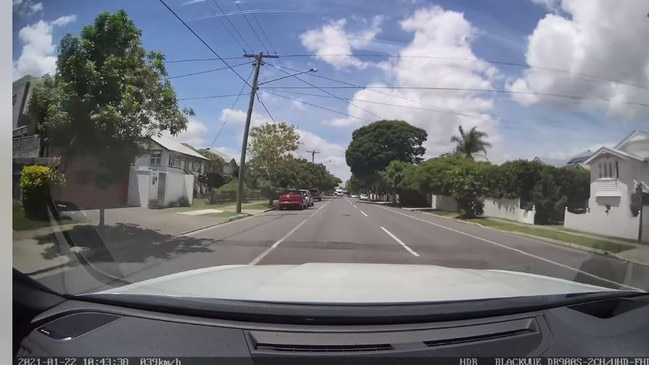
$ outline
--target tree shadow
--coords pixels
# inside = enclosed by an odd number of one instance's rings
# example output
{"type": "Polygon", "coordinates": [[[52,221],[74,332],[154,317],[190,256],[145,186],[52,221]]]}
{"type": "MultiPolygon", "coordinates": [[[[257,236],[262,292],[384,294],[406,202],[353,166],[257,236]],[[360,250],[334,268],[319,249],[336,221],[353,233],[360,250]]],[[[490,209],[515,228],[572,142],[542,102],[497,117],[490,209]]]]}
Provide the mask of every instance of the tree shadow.
{"type": "Polygon", "coordinates": [[[128,224],[119,223],[101,227],[93,225],[79,225],[65,231],[60,235],[50,234],[36,238],[39,244],[55,244],[46,248],[41,254],[44,259],[51,259],[70,252],[74,255],[79,256],[92,263],[106,262],[129,263],[136,263],[143,262],[153,259],[170,259],[188,253],[208,253],[214,251],[208,247],[213,240],[196,238],[187,236],[179,236],[161,233],[156,230],[141,227],[135,224],[128,224]],[[70,247],[62,247],[63,244],[70,247]]]}

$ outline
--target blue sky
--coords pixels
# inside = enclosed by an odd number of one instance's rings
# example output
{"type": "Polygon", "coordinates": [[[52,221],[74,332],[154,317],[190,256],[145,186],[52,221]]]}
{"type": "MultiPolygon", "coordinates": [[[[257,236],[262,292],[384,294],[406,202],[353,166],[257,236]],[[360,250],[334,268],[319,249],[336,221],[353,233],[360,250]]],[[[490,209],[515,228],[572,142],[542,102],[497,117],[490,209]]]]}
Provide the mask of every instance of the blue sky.
{"type": "MultiPolygon", "coordinates": [[[[637,104],[649,104],[649,20],[642,0],[628,0],[617,4],[607,0],[492,0],[435,1],[407,0],[370,2],[295,0],[165,0],[173,10],[245,79],[253,69],[242,56],[243,52],[270,52],[281,57],[268,60],[261,70],[260,82],[276,79],[296,70],[319,69],[316,74],[306,74],[262,85],[259,95],[276,121],[285,121],[300,127],[301,137],[300,155],[307,157],[307,149],[320,151],[316,158],[344,180],[350,175],[343,156],[353,130],[376,119],[403,119],[428,131],[428,157],[451,150],[449,140],[459,125],[477,127],[488,132],[493,146],[487,155],[493,162],[538,156],[561,158],[600,146],[614,144],[635,129],[649,130],[649,107],[637,104]],[[321,87],[358,85],[369,89],[314,88],[303,81],[321,87]]],[[[145,48],[164,52],[168,61],[212,58],[216,57],[158,1],[13,0],[13,43],[14,79],[25,74],[38,75],[53,71],[58,41],[66,32],[76,34],[100,12],[124,9],[142,31],[145,48]]],[[[233,107],[236,97],[226,97],[180,100],[181,105],[192,107],[196,113],[187,131],[177,137],[197,147],[212,147],[238,157],[249,90],[244,88],[244,94],[233,107]]],[[[244,85],[238,76],[227,69],[172,80],[179,99],[238,94],[244,85]]],[[[167,63],[170,77],[225,67],[220,60],[167,63]]],[[[260,103],[255,104],[253,125],[271,120],[260,103]]]]}

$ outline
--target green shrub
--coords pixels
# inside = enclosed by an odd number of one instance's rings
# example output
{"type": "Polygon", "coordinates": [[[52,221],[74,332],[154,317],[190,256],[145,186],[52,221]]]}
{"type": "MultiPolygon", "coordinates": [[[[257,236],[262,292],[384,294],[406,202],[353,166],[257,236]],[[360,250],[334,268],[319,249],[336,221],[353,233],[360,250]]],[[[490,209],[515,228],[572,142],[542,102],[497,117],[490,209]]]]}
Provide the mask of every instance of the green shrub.
{"type": "Polygon", "coordinates": [[[65,183],[63,175],[47,166],[33,165],[23,167],[20,179],[21,197],[22,205],[26,215],[29,219],[44,220],[48,220],[48,206],[52,200],[52,198],[65,183]]]}

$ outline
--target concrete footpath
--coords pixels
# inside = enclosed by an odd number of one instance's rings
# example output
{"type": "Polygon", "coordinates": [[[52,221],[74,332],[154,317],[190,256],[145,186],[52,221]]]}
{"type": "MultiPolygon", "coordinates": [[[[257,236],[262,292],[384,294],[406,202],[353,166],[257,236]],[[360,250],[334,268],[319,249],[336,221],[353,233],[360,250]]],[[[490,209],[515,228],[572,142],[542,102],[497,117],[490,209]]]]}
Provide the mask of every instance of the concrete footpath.
{"type": "Polygon", "coordinates": [[[104,226],[99,228],[99,214],[97,210],[85,211],[87,219],[83,222],[52,227],[45,227],[30,231],[13,231],[13,267],[27,274],[39,274],[52,270],[79,265],[79,253],[85,259],[95,262],[139,262],[151,257],[162,257],[174,254],[179,248],[165,243],[190,232],[260,213],[264,211],[246,211],[241,215],[226,217],[187,216],[168,210],[154,210],[143,208],[134,207],[128,208],[106,209],[104,226]],[[67,240],[68,244],[58,244],[62,240],[67,240]]]}

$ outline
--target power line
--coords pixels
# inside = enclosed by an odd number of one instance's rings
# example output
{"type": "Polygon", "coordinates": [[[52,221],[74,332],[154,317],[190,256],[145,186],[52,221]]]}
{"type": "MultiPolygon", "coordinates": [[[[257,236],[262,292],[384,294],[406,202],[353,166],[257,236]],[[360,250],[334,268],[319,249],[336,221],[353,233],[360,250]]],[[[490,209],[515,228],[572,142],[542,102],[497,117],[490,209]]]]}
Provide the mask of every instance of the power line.
{"type": "MultiPolygon", "coordinates": [[[[349,101],[339,97],[303,79],[296,76],[294,76],[297,79],[308,85],[317,89],[331,96],[348,104],[349,105],[358,109],[374,116],[378,118],[382,118],[377,114],[362,108],[356,105],[349,101]]],[[[288,72],[281,68],[269,63],[266,63],[270,66],[281,71],[290,76],[293,76],[288,73],[288,72]]]]}
{"type": "MultiPolygon", "coordinates": [[[[614,83],[642,89],[649,90],[649,86],[635,83],[618,80],[592,74],[550,67],[497,60],[488,60],[481,60],[492,64],[542,70],[559,73],[577,76],[603,82],[614,83]]],[[[472,61],[472,59],[455,57],[429,56],[381,54],[373,54],[293,54],[281,55],[282,58],[318,57],[368,57],[407,58],[431,59],[452,60],[472,61]]],[[[206,61],[211,59],[193,59],[185,61],[181,60],[177,62],[185,62],[206,61]]]]}
{"type": "MultiPolygon", "coordinates": [[[[246,82],[243,86],[236,98],[230,109],[234,109],[241,96],[246,88],[248,84],[248,80],[249,80],[254,71],[254,69],[252,69],[247,78],[246,82]]],[[[209,145],[212,147],[224,128],[227,123],[229,119],[230,115],[229,114],[223,122],[219,130],[212,141],[213,142],[209,145]]]]}
{"type": "MultiPolygon", "coordinates": [[[[550,67],[512,62],[497,60],[493,60],[485,59],[484,62],[501,65],[536,69],[579,76],[596,80],[615,83],[639,88],[649,90],[649,86],[621,81],[591,74],[576,72],[569,70],[561,69],[550,67]]],[[[399,55],[376,53],[371,54],[325,54],[321,55],[315,54],[297,54],[281,55],[282,58],[307,57],[376,57],[399,58],[439,59],[442,60],[454,60],[473,61],[472,59],[466,58],[418,55],[399,55]]]]}
{"type": "Polygon", "coordinates": [[[277,123],[269,111],[265,104],[261,99],[258,94],[256,94],[257,98],[257,99],[264,109],[269,117],[272,121],[274,124],[278,124],[277,123]]]}
{"type": "MultiPolygon", "coordinates": [[[[224,67],[213,69],[196,72],[185,74],[178,75],[170,77],[168,78],[170,79],[174,79],[192,76],[203,74],[220,71],[223,70],[228,69],[227,65],[226,67],[224,67]]],[[[243,65],[247,65],[252,64],[249,62],[245,62],[231,66],[234,67],[238,67],[243,65]]]]}
{"type": "Polygon", "coordinates": [[[223,14],[225,19],[226,19],[233,29],[241,39],[243,42],[248,48],[246,49],[244,47],[244,52],[248,51],[246,50],[251,50],[254,49],[250,46],[230,19],[219,5],[216,0],[212,0],[212,2],[219,10],[223,14]]]}
{"type": "MultiPolygon", "coordinates": [[[[330,89],[393,89],[416,90],[458,91],[464,91],[488,93],[516,94],[542,96],[584,100],[590,99],[610,102],[611,100],[607,98],[591,96],[586,96],[570,95],[550,93],[543,93],[531,91],[520,91],[497,89],[460,88],[452,87],[434,87],[412,86],[326,86],[317,88],[330,89]]],[[[310,89],[314,87],[290,86],[277,86],[269,88],[276,89],[310,89]]],[[[634,102],[620,102],[621,104],[649,107],[649,104],[634,102]]]]}
{"type": "MultiPolygon", "coordinates": [[[[195,58],[191,59],[187,59],[171,60],[166,60],[163,62],[168,63],[174,63],[195,62],[205,62],[209,61],[220,60],[220,58],[195,58]]],[[[235,57],[224,57],[221,59],[231,60],[235,60],[242,59],[246,58],[243,56],[239,56],[235,57]]]]}
{"type": "MultiPolygon", "coordinates": [[[[277,50],[274,46],[264,29],[261,25],[255,13],[253,11],[252,14],[253,18],[260,30],[265,39],[269,45],[271,50],[276,54],[277,54],[277,50]]],[[[249,5],[245,2],[244,2],[248,8],[248,9],[252,11],[252,10],[249,5]]]]}
{"type": "Polygon", "coordinates": [[[176,100],[180,101],[193,100],[210,99],[223,98],[239,96],[239,94],[227,94],[223,95],[218,95],[208,96],[194,97],[180,98],[176,100]]]}
{"type": "MultiPolygon", "coordinates": [[[[252,25],[249,20],[246,14],[244,13],[243,15],[244,19],[252,31],[257,40],[260,44],[266,51],[266,53],[269,53],[268,49],[264,43],[261,39],[258,33],[252,25]]],[[[243,11],[237,1],[235,1],[235,3],[237,7],[240,11],[243,11]]]]}
{"type": "Polygon", "coordinates": [[[164,0],[159,0],[179,21],[202,43],[220,60],[236,75],[249,86],[248,82],[231,66],[208,44],[180,17],[177,13],[166,4],[164,0]]]}
{"type": "Polygon", "coordinates": [[[353,116],[349,114],[332,109],[318,105],[307,102],[297,99],[265,90],[259,90],[262,92],[266,93],[294,101],[307,105],[311,106],[325,110],[348,117],[366,121],[368,121],[364,119],[359,117],[353,116]]]}

